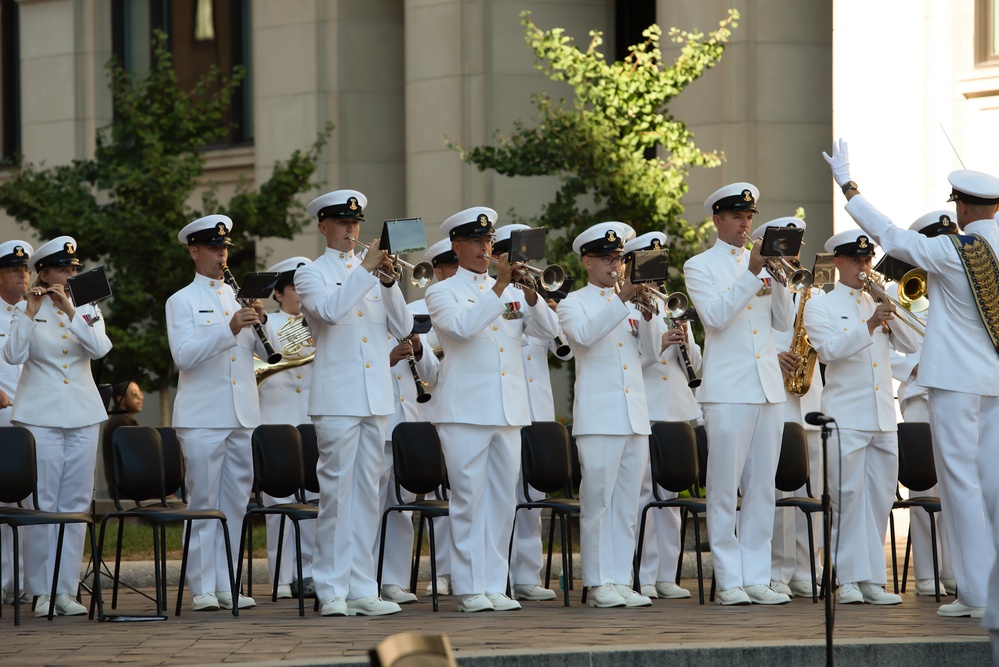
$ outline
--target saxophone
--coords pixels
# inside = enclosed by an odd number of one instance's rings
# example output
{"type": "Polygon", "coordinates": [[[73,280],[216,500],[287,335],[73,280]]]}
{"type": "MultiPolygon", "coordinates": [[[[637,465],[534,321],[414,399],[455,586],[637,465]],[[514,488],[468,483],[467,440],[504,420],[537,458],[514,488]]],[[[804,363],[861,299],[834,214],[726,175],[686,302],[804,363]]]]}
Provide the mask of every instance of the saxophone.
{"type": "Polygon", "coordinates": [[[817,352],[810,343],[803,322],[803,317],[805,305],[811,296],[811,289],[806,289],[799,293],[798,308],[793,333],[792,341],[789,352],[798,358],[799,364],[796,370],[788,374],[784,379],[785,390],[788,394],[800,397],[805,395],[809,390],[812,380],[817,359],[817,352]]]}

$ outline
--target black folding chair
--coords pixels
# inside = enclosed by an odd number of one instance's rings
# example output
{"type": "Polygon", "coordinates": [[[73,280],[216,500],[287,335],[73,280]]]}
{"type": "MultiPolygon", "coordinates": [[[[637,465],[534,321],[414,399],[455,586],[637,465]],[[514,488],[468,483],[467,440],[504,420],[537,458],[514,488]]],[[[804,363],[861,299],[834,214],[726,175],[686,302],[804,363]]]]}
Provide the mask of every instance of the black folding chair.
{"type": "Polygon", "coordinates": [[[793,493],[804,487],[807,494],[803,497],[795,496],[776,499],[776,508],[796,508],[802,511],[806,518],[813,599],[813,603],[818,603],[818,588],[814,556],[815,552],[812,519],[812,514],[822,512],[822,502],[812,496],[809,477],[810,476],[807,437],[804,429],[799,423],[785,422],[779,459],[775,479],[776,488],[782,492],[793,493]]]}
{"type": "MultiPolygon", "coordinates": [[[[11,426],[0,428],[0,459],[3,463],[0,467],[0,502],[19,505],[14,507],[0,506],[0,524],[8,525],[12,531],[12,554],[20,554],[19,528],[31,526],[59,525],[49,608],[48,620],[53,620],[65,530],[68,524],[86,524],[92,553],[97,553],[93,518],[88,512],[47,512],[38,508],[36,448],[33,433],[24,427],[11,426]],[[32,509],[19,506],[30,497],[32,509]]],[[[14,625],[20,625],[20,558],[13,557],[14,625]]],[[[95,601],[99,612],[103,610],[100,595],[100,577],[95,573],[89,617],[93,618],[95,601]]],[[[79,567],[79,563],[70,563],[74,567],[79,567]]]]}

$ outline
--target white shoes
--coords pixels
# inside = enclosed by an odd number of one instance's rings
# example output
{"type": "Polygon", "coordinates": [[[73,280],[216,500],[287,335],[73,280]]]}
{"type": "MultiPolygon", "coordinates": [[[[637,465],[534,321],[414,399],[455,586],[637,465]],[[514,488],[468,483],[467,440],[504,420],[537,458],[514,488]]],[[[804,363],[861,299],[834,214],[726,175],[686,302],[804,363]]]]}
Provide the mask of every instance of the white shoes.
{"type": "Polygon", "coordinates": [[[320,611],[322,616],[348,616],[348,607],[344,598],[333,598],[322,604],[320,611]]]}
{"type": "Polygon", "coordinates": [[[381,587],[380,592],[382,600],[399,604],[415,603],[419,600],[416,595],[396,584],[388,584],[381,587]]]}
{"type": "Polygon", "coordinates": [[[55,599],[55,611],[57,615],[66,616],[86,615],[89,611],[74,598],[68,594],[58,594],[55,599]]]}
{"type": "Polygon", "coordinates": [[[631,586],[615,584],[614,587],[618,594],[624,599],[626,607],[640,607],[651,606],[652,603],[650,598],[635,592],[631,586]]]}
{"type": "Polygon", "coordinates": [[[857,583],[848,583],[840,585],[838,593],[838,604],[862,604],[864,601],[864,595],[860,590],[857,583]]]}
{"type": "Polygon", "coordinates": [[[763,584],[743,586],[743,590],[753,604],[773,605],[777,605],[789,603],[791,599],[789,595],[775,591],[770,585],[763,584]]]}
{"type": "Polygon", "coordinates": [[[393,614],[402,610],[397,603],[383,600],[375,596],[370,596],[346,601],[347,615],[352,616],[357,615],[376,616],[393,614]]]}
{"type": "Polygon", "coordinates": [[[276,592],[276,599],[288,599],[293,598],[290,584],[278,584],[276,592]]]}
{"type": "Polygon", "coordinates": [[[979,619],[983,617],[985,609],[980,607],[972,607],[965,605],[958,601],[943,605],[938,608],[937,614],[941,616],[950,617],[969,617],[975,619],[979,619]]]}
{"type": "MultiPolygon", "coordinates": [[[[922,596],[935,596],[935,579],[917,579],[915,587],[915,594],[922,596]]],[[[939,591],[941,595],[948,595],[948,590],[941,579],[939,591]]]]}
{"type": "Polygon", "coordinates": [[[545,588],[539,584],[515,584],[513,587],[514,598],[518,600],[541,601],[552,600],[556,598],[556,594],[554,590],[545,588]]]}
{"type": "Polygon", "coordinates": [[[887,592],[882,586],[869,583],[859,583],[859,589],[865,603],[877,605],[894,605],[902,603],[902,598],[898,595],[887,592]]]}
{"type": "Polygon", "coordinates": [[[496,594],[487,594],[485,596],[492,605],[493,609],[497,611],[510,611],[523,609],[519,602],[508,597],[504,594],[498,593],[496,594]]]}
{"type": "Polygon", "coordinates": [[[463,595],[457,611],[469,613],[494,610],[493,602],[484,594],[463,595]]]}
{"type": "MultiPolygon", "coordinates": [[[[437,591],[439,596],[447,595],[451,595],[451,588],[450,584],[451,582],[449,573],[444,575],[438,575],[436,579],[437,585],[437,591]]],[[[426,589],[426,595],[432,595],[432,586],[429,582],[426,589]]]]}
{"type": "Polygon", "coordinates": [[[734,587],[728,589],[716,591],[715,598],[716,604],[725,606],[748,605],[753,602],[742,587],[734,587]]]}
{"type": "Polygon", "coordinates": [[[692,597],[690,592],[671,581],[660,581],[655,584],[655,590],[658,596],[647,596],[645,592],[645,587],[643,586],[642,594],[648,597],[656,597],[664,599],[683,599],[692,597]]]}
{"type": "MultiPolygon", "coordinates": [[[[218,605],[221,609],[232,610],[232,597],[230,591],[216,591],[215,596],[218,602],[218,605]]],[[[256,606],[254,599],[240,594],[238,596],[238,608],[241,609],[252,608],[256,606]]]]}
{"type": "Polygon", "coordinates": [[[193,598],[191,607],[193,611],[207,611],[220,609],[219,599],[212,593],[203,593],[205,594],[195,595],[193,598]]]}
{"type": "Polygon", "coordinates": [[[781,581],[773,580],[770,582],[770,586],[776,593],[787,595],[789,598],[793,596],[793,592],[787,583],[781,581]]]}
{"type": "Polygon", "coordinates": [[[658,592],[655,585],[651,584],[645,584],[641,586],[641,593],[642,595],[651,599],[658,599],[659,597],[658,592]]]}
{"type": "Polygon", "coordinates": [[[592,607],[601,608],[623,607],[627,604],[624,597],[616,590],[616,586],[612,584],[606,584],[589,588],[588,593],[588,605],[592,607]]]}
{"type": "MultiPolygon", "coordinates": [[[[787,585],[793,597],[808,598],[812,598],[812,586],[811,581],[805,580],[793,580],[787,585]]],[[[818,585],[816,588],[816,593],[818,593],[818,585]]],[[[780,591],[785,593],[788,591],[780,591]]]]}

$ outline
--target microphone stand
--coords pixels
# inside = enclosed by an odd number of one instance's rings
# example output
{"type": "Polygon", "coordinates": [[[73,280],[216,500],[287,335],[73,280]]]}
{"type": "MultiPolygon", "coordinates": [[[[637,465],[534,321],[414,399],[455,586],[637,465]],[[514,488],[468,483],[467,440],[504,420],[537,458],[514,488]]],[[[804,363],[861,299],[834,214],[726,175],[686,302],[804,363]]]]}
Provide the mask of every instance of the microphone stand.
{"type": "Polygon", "coordinates": [[[830,667],[834,666],[833,638],[834,620],[832,602],[832,542],[831,538],[832,516],[828,469],[828,442],[830,431],[828,422],[821,425],[821,431],[823,466],[823,487],[821,497],[823,542],[824,546],[822,586],[825,592],[826,665],[830,667]]]}

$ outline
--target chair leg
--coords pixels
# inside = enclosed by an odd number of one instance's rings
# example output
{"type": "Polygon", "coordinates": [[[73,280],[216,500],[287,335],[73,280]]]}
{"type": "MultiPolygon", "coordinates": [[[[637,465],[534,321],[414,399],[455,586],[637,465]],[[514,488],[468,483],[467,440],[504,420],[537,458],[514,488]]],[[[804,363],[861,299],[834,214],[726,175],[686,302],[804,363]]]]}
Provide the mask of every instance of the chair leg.
{"type": "Polygon", "coordinates": [[[648,512],[652,507],[646,504],[642,511],[638,532],[638,537],[636,551],[633,560],[633,588],[637,593],[641,594],[640,570],[644,545],[645,530],[647,525],[648,512]]]}
{"type": "MultiPolygon", "coordinates": [[[[550,587],[552,563],[553,559],[554,537],[554,523],[552,520],[552,516],[549,517],[549,532],[548,547],[546,565],[546,571],[544,587],[549,589],[550,587]]],[[[561,534],[562,539],[563,551],[565,548],[565,535],[561,534]]],[[[563,568],[563,578],[564,580],[565,571],[563,568]]],[[[564,525],[562,531],[564,534],[564,525]]],[[[560,519],[563,515],[559,515],[560,519]]],[[[562,520],[564,523],[564,518],[562,520]]]]}
{"type": "MultiPolygon", "coordinates": [[[[233,599],[233,610],[238,610],[238,602],[237,591],[241,589],[242,583],[242,571],[244,547],[248,548],[252,554],[252,523],[253,515],[249,510],[243,519],[240,534],[240,543],[237,562],[235,571],[233,599]]],[[[250,555],[247,560],[248,564],[248,578],[252,581],[252,558],[250,555]]],[[[228,545],[228,535],[226,532],[226,540],[228,545]]],[[[252,584],[248,583],[248,592],[252,584]]]]}
{"type": "Polygon", "coordinates": [[[179,617],[181,614],[183,595],[185,584],[191,533],[193,521],[189,520],[185,522],[185,536],[183,542],[181,568],[179,578],[175,615],[179,617]]]}
{"type": "MultiPolygon", "coordinates": [[[[298,588],[299,616],[303,618],[305,614],[304,607],[304,591],[305,587],[304,582],[302,562],[302,553],[300,529],[300,522],[293,519],[293,527],[295,532],[296,544],[296,567],[299,584],[298,588]]],[[[275,599],[276,597],[276,584],[275,586],[275,599]]]]}
{"type": "MultiPolygon", "coordinates": [[[[232,553],[226,519],[220,519],[226,551],[229,578],[230,582],[231,597],[233,602],[232,607],[233,616],[238,618],[239,612],[239,589],[234,571],[232,553]]],[[[252,581],[252,572],[250,578],[252,581]]]]}
{"type": "Polygon", "coordinates": [[[934,581],[935,599],[938,604],[941,601],[940,596],[940,577],[938,561],[935,521],[935,516],[933,512],[927,511],[929,518],[931,537],[931,544],[934,575],[934,581]]]}
{"type": "Polygon", "coordinates": [[[680,529],[679,533],[680,537],[680,546],[674,583],[679,585],[681,579],[684,555],[684,547],[688,516],[688,512],[685,508],[681,508],[680,513],[680,529]]]}
{"type": "MultiPolygon", "coordinates": [[[[380,533],[379,552],[376,574],[376,580],[379,592],[380,592],[382,580],[384,559],[384,552],[386,539],[387,517],[391,510],[386,510],[382,516],[381,528],[380,533]]],[[[303,585],[300,581],[300,587],[303,585]]],[[[317,596],[317,603],[318,601],[318,594],[317,596]]],[[[417,549],[418,554],[419,549],[417,549]]]]}
{"type": "MultiPolygon", "coordinates": [[[[15,627],[20,625],[20,599],[21,593],[19,585],[20,573],[20,558],[12,557],[13,565],[14,610],[15,627]]],[[[12,544],[13,550],[12,554],[20,554],[18,528],[15,526],[11,526],[12,534],[12,544]]]]}
{"type": "Polygon", "coordinates": [[[422,551],[422,543],[424,531],[424,522],[427,520],[424,516],[422,512],[420,512],[418,533],[416,543],[417,545],[421,545],[419,550],[414,552],[414,556],[412,560],[413,566],[411,570],[410,583],[410,591],[415,592],[417,589],[417,583],[419,567],[419,556],[422,551]]]}
{"type": "MultiPolygon", "coordinates": [[[[432,597],[432,607],[434,612],[438,611],[437,571],[436,564],[436,551],[434,525],[432,517],[426,517],[420,512],[421,532],[423,521],[426,520],[428,524],[428,536],[430,547],[431,569],[432,597]]],[[[422,540],[416,544],[420,548],[422,548],[422,540]]],[[[415,588],[415,579],[414,581],[414,590],[415,588]]]]}
{"type": "Polygon", "coordinates": [[[815,561],[814,536],[811,514],[805,512],[806,525],[809,549],[809,559],[811,579],[813,604],[817,604],[818,600],[817,589],[817,581],[815,561]]]}
{"type": "MultiPolygon", "coordinates": [[[[247,582],[247,586],[248,596],[252,597],[253,575],[253,529],[252,520],[246,525],[248,550],[247,553],[247,569],[248,573],[247,582]]],[[[240,566],[241,568],[242,554],[242,549],[240,552],[240,566]]],[[[235,603],[234,608],[237,606],[235,603]]],[[[236,599],[234,596],[234,602],[236,599]]]]}
{"type": "MultiPolygon", "coordinates": [[[[562,562],[563,582],[565,579],[565,575],[569,569],[569,562],[571,559],[571,553],[572,545],[568,540],[567,521],[571,521],[570,517],[563,513],[558,514],[560,522],[562,549],[562,562]]],[[[563,583],[563,585],[564,607],[570,607],[569,586],[563,583]]]]}
{"type": "MultiPolygon", "coordinates": [[[[516,522],[520,507],[516,505],[511,527],[510,538],[508,548],[508,557],[507,559],[508,567],[513,561],[512,553],[516,534],[516,522]]],[[[511,598],[515,595],[512,590],[512,573],[511,571],[507,578],[505,592],[506,596],[511,598]]]]}
{"type": "Polygon", "coordinates": [[[111,607],[113,611],[117,606],[118,591],[120,578],[120,569],[122,546],[123,534],[125,525],[123,516],[118,516],[118,530],[116,546],[115,567],[113,586],[112,604],[111,607]]]}
{"type": "MultiPolygon", "coordinates": [[[[703,573],[701,547],[701,542],[698,517],[694,514],[694,522],[693,520],[695,539],[695,552],[697,571],[699,602],[702,606],[704,603],[703,573]]],[[[713,598],[714,575],[712,581],[712,600],[713,598]]]]}
{"type": "MultiPolygon", "coordinates": [[[[166,605],[165,600],[162,599],[163,584],[160,567],[161,561],[161,545],[160,540],[161,534],[160,527],[152,523],[151,529],[153,541],[154,586],[155,592],[155,607],[157,616],[161,615],[166,605]]],[[[165,552],[165,544],[163,548],[165,552]]]]}
{"type": "MultiPolygon", "coordinates": [[[[911,524],[906,539],[906,544],[903,562],[901,592],[904,593],[906,589],[907,577],[911,553],[911,524]]],[[[910,509],[910,520],[912,513],[910,509]]]]}
{"type": "Polygon", "coordinates": [[[58,532],[56,553],[53,574],[53,578],[50,597],[49,612],[47,617],[49,621],[53,620],[55,608],[55,602],[57,595],[57,587],[61,563],[61,558],[64,541],[65,524],[60,524],[58,532]]]}
{"type": "Polygon", "coordinates": [[[160,528],[161,560],[161,579],[162,591],[163,613],[165,616],[168,606],[167,576],[167,550],[166,525],[161,523],[160,528]]]}
{"type": "Polygon", "coordinates": [[[101,596],[100,581],[100,565],[102,552],[98,551],[95,534],[95,525],[92,523],[88,525],[88,532],[94,564],[94,579],[93,586],[91,590],[91,602],[88,617],[91,621],[94,617],[96,607],[98,618],[103,618],[103,604],[101,596]]]}
{"type": "Polygon", "coordinates": [[[897,559],[896,535],[893,509],[889,514],[889,525],[891,549],[891,558],[893,575],[894,589],[895,595],[899,594],[899,585],[897,559]]]}
{"type": "MultiPolygon", "coordinates": [[[[281,515],[280,521],[274,572],[274,581],[272,582],[271,601],[276,603],[277,599],[277,593],[278,581],[281,568],[283,554],[284,536],[286,520],[286,515],[281,515]]],[[[300,584],[300,588],[303,586],[300,584]]]]}

